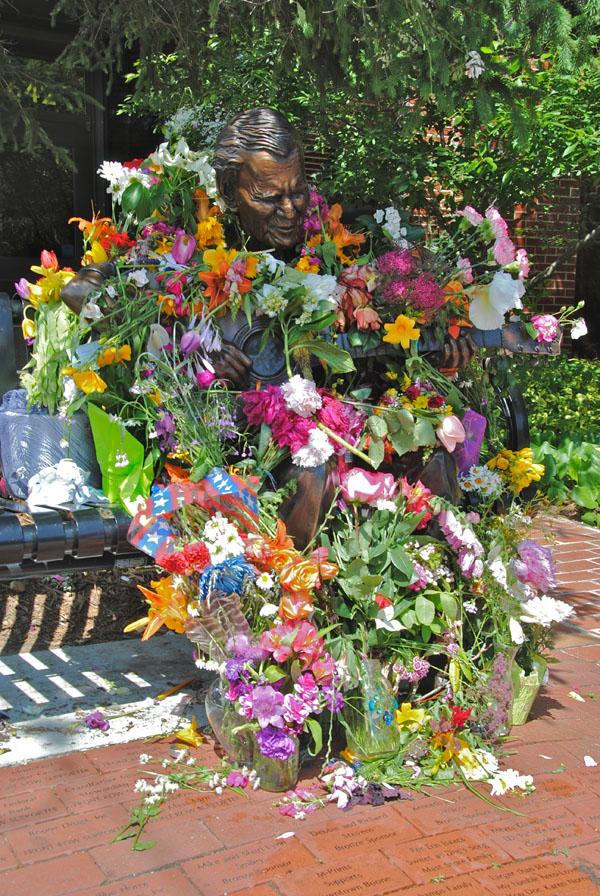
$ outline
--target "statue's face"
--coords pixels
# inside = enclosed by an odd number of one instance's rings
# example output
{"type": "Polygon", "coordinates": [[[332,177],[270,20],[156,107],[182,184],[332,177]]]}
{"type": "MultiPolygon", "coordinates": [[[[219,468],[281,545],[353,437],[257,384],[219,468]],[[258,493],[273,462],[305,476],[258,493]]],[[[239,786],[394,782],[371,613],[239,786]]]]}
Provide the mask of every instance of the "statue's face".
{"type": "Polygon", "coordinates": [[[234,199],[242,229],[257,242],[260,248],[281,248],[290,249],[302,241],[304,233],[302,225],[308,202],[308,189],[301,157],[296,151],[284,160],[279,160],[262,151],[247,154],[240,169],[234,199]]]}

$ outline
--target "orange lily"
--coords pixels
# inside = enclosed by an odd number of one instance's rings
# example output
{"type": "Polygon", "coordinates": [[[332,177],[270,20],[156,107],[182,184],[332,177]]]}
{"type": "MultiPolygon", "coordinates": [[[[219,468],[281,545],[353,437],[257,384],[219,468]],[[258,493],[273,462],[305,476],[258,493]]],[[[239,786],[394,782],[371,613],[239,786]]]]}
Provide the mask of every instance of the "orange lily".
{"type": "Polygon", "coordinates": [[[187,614],[187,598],[184,593],[174,588],[172,575],[156,581],[152,580],[150,585],[156,590],[152,591],[140,585],[137,586],[146,599],[149,606],[148,615],[125,627],[124,632],[130,632],[145,626],[141,640],[147,640],[159,631],[163,625],[178,633],[184,633],[187,614]]]}
{"type": "Polygon", "coordinates": [[[333,242],[335,243],[337,250],[337,256],[342,264],[351,264],[354,259],[344,254],[343,249],[350,246],[358,247],[364,243],[366,238],[364,234],[355,234],[350,232],[341,222],[341,218],[343,211],[342,207],[339,203],[335,203],[330,209],[327,221],[327,225],[333,242]]]}

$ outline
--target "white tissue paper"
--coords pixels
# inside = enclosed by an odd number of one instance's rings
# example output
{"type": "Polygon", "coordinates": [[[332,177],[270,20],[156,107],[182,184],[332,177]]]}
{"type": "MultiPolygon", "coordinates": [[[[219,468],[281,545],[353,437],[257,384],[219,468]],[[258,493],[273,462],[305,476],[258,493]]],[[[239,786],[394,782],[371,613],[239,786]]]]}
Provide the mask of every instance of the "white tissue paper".
{"type": "Polygon", "coordinates": [[[85,472],[71,459],[62,459],[57,463],[44,469],[29,479],[27,504],[31,510],[60,507],[71,509],[76,509],[84,505],[97,504],[108,504],[107,498],[100,492],[87,484],[89,474],[85,472]]]}

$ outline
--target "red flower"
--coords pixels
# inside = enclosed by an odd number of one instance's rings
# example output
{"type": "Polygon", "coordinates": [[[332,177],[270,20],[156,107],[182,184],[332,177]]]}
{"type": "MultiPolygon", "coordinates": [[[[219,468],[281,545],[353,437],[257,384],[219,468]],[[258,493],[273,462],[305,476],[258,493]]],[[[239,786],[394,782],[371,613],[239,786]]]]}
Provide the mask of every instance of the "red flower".
{"type": "Polygon", "coordinates": [[[122,163],[124,168],[129,169],[139,169],[144,161],[144,159],[140,158],[134,158],[130,160],[122,163]]]}
{"type": "Polygon", "coordinates": [[[382,610],[392,605],[393,602],[387,597],[381,593],[375,594],[374,600],[380,609],[382,610]]]}
{"type": "Polygon", "coordinates": [[[183,552],[180,551],[176,552],[158,552],[155,559],[158,565],[170,572],[182,575],[186,575],[189,567],[189,562],[185,557],[183,552]]]}
{"type": "Polygon", "coordinates": [[[57,257],[54,251],[42,250],[41,255],[41,266],[46,269],[50,271],[54,272],[58,271],[59,266],[58,262],[57,257]]]}
{"type": "Polygon", "coordinates": [[[463,727],[470,716],[472,711],[471,709],[463,709],[458,706],[452,706],[451,726],[456,729],[463,727]]]}
{"type": "Polygon", "coordinates": [[[200,571],[210,564],[211,560],[209,551],[206,545],[202,542],[193,543],[185,545],[183,549],[183,554],[189,565],[195,571],[200,571]]]}

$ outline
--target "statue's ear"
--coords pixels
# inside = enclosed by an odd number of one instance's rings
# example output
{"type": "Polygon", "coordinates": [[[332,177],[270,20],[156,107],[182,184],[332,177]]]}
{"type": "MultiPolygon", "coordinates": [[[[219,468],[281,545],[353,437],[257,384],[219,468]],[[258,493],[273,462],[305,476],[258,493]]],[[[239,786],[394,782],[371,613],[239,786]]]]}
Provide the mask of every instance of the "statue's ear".
{"type": "Polygon", "coordinates": [[[230,211],[237,212],[236,188],[237,186],[237,172],[231,170],[217,173],[216,179],[218,192],[230,211]]]}

